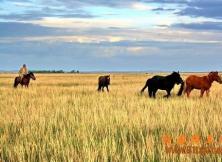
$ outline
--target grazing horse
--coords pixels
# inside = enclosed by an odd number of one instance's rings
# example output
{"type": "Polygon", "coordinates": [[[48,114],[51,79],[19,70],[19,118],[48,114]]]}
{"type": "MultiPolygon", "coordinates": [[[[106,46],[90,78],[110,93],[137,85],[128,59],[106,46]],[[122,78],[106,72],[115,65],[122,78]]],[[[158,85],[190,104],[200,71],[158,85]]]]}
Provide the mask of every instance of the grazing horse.
{"type": "Polygon", "coordinates": [[[18,84],[21,84],[23,88],[23,86],[24,86],[28,88],[30,81],[30,79],[36,80],[36,78],[32,72],[29,73],[23,76],[23,78],[19,77],[16,77],[14,81],[14,88],[17,88],[18,84]]]}
{"type": "Polygon", "coordinates": [[[149,97],[153,97],[154,98],[156,97],[156,93],[158,89],[162,90],[166,90],[167,93],[168,94],[163,97],[170,97],[171,90],[172,90],[175,84],[180,84],[184,82],[180,76],[179,72],[173,72],[173,73],[167,76],[155,76],[147,80],[146,84],[145,85],[141,91],[141,94],[148,86],[149,97]]]}
{"type": "Polygon", "coordinates": [[[187,95],[187,97],[189,97],[192,90],[195,89],[201,90],[200,98],[201,97],[203,97],[205,91],[206,91],[206,95],[209,96],[210,89],[212,85],[213,82],[215,81],[221,84],[222,82],[221,78],[218,73],[217,71],[215,72],[211,72],[206,76],[202,76],[202,77],[194,75],[189,76],[186,80],[184,86],[184,82],[179,91],[179,95],[182,95],[183,90],[187,95]]]}
{"type": "Polygon", "coordinates": [[[109,92],[109,88],[108,87],[110,84],[110,75],[106,75],[108,76],[100,76],[98,80],[98,91],[102,91],[100,90],[104,91],[104,87],[106,87],[108,92],[109,92]]]}

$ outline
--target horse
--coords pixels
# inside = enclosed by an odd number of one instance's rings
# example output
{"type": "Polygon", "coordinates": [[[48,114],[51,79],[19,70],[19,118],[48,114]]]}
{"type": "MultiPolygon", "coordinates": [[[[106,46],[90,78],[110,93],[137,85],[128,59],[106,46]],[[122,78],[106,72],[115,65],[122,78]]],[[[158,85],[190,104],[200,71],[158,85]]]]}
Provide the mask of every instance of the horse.
{"type": "Polygon", "coordinates": [[[182,84],[183,82],[183,81],[179,73],[180,72],[173,72],[173,73],[167,76],[159,76],[157,75],[147,80],[146,84],[145,85],[141,91],[141,94],[148,86],[148,91],[150,99],[151,97],[156,98],[156,93],[158,90],[158,89],[162,90],[166,90],[167,93],[168,94],[163,97],[167,97],[167,98],[171,96],[171,91],[173,88],[175,84],[182,84]]]}
{"type": "Polygon", "coordinates": [[[201,91],[200,96],[200,97],[204,97],[203,96],[206,90],[206,95],[209,96],[210,89],[212,85],[213,82],[215,81],[221,84],[222,84],[222,80],[217,71],[212,71],[206,76],[202,76],[202,77],[194,75],[191,75],[186,79],[185,84],[183,83],[179,91],[179,95],[182,95],[183,91],[186,93],[188,98],[189,98],[190,94],[193,89],[197,89],[201,91]]]}
{"type": "Polygon", "coordinates": [[[36,79],[35,75],[31,72],[29,72],[29,73],[23,76],[23,78],[19,77],[16,77],[14,81],[14,88],[17,88],[18,84],[21,84],[23,88],[24,85],[27,89],[28,88],[30,81],[30,79],[36,80],[36,79]]]}
{"type": "Polygon", "coordinates": [[[100,76],[98,79],[98,89],[96,90],[101,91],[101,90],[104,91],[104,87],[106,87],[108,92],[109,92],[109,88],[108,87],[110,84],[110,75],[106,75],[108,76],[100,76]]]}

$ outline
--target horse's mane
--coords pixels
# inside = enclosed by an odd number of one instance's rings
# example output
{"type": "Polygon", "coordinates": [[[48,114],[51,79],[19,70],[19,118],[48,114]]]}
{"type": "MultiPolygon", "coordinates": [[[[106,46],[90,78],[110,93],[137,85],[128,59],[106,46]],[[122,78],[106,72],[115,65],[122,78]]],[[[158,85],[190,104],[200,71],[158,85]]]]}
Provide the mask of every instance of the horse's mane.
{"type": "Polygon", "coordinates": [[[214,71],[210,72],[207,76],[208,80],[211,82],[215,81],[214,80],[214,77],[218,75],[218,72],[212,72],[214,71]]]}
{"type": "Polygon", "coordinates": [[[174,78],[178,76],[180,76],[179,73],[174,72],[166,76],[166,78],[174,78]],[[176,76],[176,74],[177,74],[177,75],[176,76]]]}
{"type": "Polygon", "coordinates": [[[29,73],[24,75],[24,77],[30,77],[30,75],[33,75],[33,72],[29,72],[29,73]]]}

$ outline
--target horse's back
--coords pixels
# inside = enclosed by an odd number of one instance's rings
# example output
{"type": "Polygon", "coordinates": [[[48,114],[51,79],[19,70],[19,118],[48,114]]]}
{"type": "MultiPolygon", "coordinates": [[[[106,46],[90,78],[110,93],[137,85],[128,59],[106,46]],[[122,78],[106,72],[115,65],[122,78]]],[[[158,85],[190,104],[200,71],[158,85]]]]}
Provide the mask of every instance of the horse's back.
{"type": "Polygon", "coordinates": [[[162,76],[159,76],[157,75],[153,77],[149,79],[148,78],[148,83],[149,87],[151,87],[157,89],[165,89],[166,82],[165,84],[166,80],[166,77],[162,76]]]}
{"type": "Polygon", "coordinates": [[[202,77],[194,75],[191,75],[187,77],[186,82],[190,82],[195,81],[193,82],[203,80],[204,77],[202,77]]]}
{"type": "Polygon", "coordinates": [[[166,78],[163,76],[155,75],[157,76],[152,77],[151,80],[160,81],[164,80],[166,78]]]}
{"type": "Polygon", "coordinates": [[[207,84],[206,77],[205,76],[201,77],[201,76],[192,75],[190,76],[186,79],[186,85],[191,86],[194,88],[195,88],[199,89],[207,84]]]}

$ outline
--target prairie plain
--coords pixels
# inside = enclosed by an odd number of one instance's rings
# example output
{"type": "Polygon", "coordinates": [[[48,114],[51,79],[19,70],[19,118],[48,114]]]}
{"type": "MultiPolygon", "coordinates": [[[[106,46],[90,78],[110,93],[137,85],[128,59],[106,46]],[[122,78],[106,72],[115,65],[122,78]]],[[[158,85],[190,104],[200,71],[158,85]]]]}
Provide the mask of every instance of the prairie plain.
{"type": "MultiPolygon", "coordinates": [[[[157,99],[150,99],[147,95],[147,89],[141,96],[140,91],[148,78],[156,74],[143,74],[129,73],[115,74],[111,74],[110,92],[98,93],[97,88],[98,77],[103,74],[36,74],[36,81],[31,80],[30,88],[13,88],[13,81],[16,74],[0,74],[0,161],[91,161],[196,161],[221,161],[221,154],[167,154],[162,139],[163,135],[170,135],[175,144],[178,136],[183,135],[187,138],[187,142],[189,145],[189,140],[194,134],[200,136],[202,145],[209,135],[211,135],[216,145],[220,146],[219,140],[222,134],[222,120],[221,116],[222,112],[222,86],[215,82],[211,88],[210,97],[199,98],[199,91],[193,91],[189,99],[184,96],[180,97],[176,96],[179,86],[175,86],[172,92],[172,97],[168,99],[163,98],[165,91],[158,91],[157,95],[157,99]]],[[[183,79],[190,74],[183,74],[183,79]]]]}

